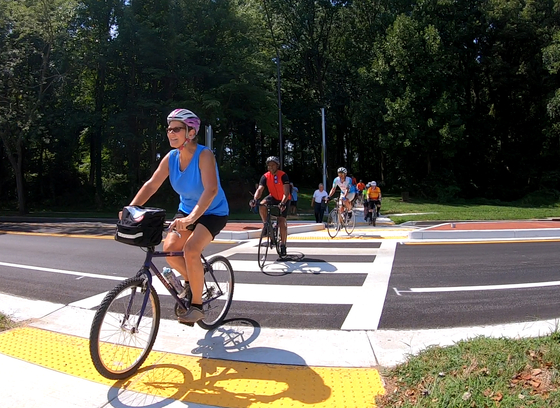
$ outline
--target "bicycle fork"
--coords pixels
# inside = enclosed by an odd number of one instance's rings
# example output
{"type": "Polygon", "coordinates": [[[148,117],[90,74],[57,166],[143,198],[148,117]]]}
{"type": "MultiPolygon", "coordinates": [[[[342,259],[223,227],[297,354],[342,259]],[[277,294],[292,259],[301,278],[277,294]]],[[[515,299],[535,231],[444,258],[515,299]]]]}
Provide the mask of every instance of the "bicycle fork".
{"type": "Polygon", "coordinates": [[[136,295],[136,287],[133,288],[130,295],[129,300],[123,319],[121,323],[121,329],[124,330],[129,331],[134,334],[139,332],[139,327],[146,308],[151,291],[152,283],[152,279],[151,275],[146,267],[144,267],[138,272],[137,277],[144,277],[144,282],[143,286],[144,296],[141,309],[137,320],[135,324],[131,327],[127,327],[127,322],[129,322],[129,318],[131,313],[131,309],[136,295]]]}

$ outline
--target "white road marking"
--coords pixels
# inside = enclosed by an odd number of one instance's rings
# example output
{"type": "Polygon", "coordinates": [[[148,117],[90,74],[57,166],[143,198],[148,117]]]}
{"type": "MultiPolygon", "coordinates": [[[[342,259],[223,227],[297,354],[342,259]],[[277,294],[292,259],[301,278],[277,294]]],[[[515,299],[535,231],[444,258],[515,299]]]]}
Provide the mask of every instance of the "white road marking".
{"type": "Polygon", "coordinates": [[[549,281],[547,282],[536,282],[512,284],[490,285],[463,286],[447,287],[437,287],[415,288],[410,288],[407,290],[398,290],[397,288],[393,288],[398,295],[402,293],[433,293],[450,292],[473,291],[503,290],[533,288],[541,287],[560,286],[560,281],[549,281]]]}
{"type": "Polygon", "coordinates": [[[360,287],[354,286],[322,286],[300,285],[280,285],[258,284],[239,284],[235,283],[233,301],[239,301],[277,303],[325,304],[351,304],[360,292],[360,287]]]}
{"type": "Polygon", "coordinates": [[[395,255],[397,242],[393,241],[383,241],[375,259],[373,263],[369,264],[369,273],[364,283],[355,294],[352,300],[353,305],[341,328],[343,330],[377,330],[382,313],[393,263],[395,255]]]}
{"type": "MultiPolygon", "coordinates": [[[[326,275],[334,273],[340,274],[359,273],[366,273],[364,266],[369,264],[362,262],[307,262],[285,261],[273,262],[269,261],[265,265],[263,272],[268,273],[286,273],[317,274],[326,275]]],[[[262,273],[257,263],[256,254],[255,260],[251,261],[229,260],[235,272],[240,271],[247,272],[262,273]]]]}
{"type": "Polygon", "coordinates": [[[44,272],[70,275],[82,277],[87,277],[97,279],[101,279],[122,281],[127,278],[106,275],[89,273],[76,271],[65,270],[61,269],[49,268],[42,267],[29,265],[16,264],[12,263],[0,262],[0,266],[3,266],[17,268],[44,272]]]}
{"type": "MultiPolygon", "coordinates": [[[[325,286],[303,285],[281,285],[236,283],[234,293],[234,301],[303,304],[354,304],[342,328],[355,330],[370,327],[377,327],[381,314],[397,242],[384,242],[380,248],[352,248],[348,252],[346,247],[324,248],[307,247],[294,249],[306,253],[309,258],[318,257],[322,254],[339,254],[345,256],[371,254],[376,256],[374,263],[362,262],[269,262],[265,267],[265,272],[272,273],[344,274],[351,273],[369,273],[363,286],[325,286]]],[[[229,256],[236,253],[248,252],[255,254],[255,261],[231,261],[234,271],[239,270],[262,273],[258,267],[256,256],[255,239],[222,252],[218,255],[229,256]]],[[[1,266],[77,276],[79,280],[84,277],[121,281],[127,278],[67,270],[1,262],[1,266]]],[[[72,302],[71,306],[87,309],[92,309],[99,305],[108,292],[102,292],[89,297],[72,302]]],[[[159,296],[171,296],[157,278],[152,281],[159,296]]]]}

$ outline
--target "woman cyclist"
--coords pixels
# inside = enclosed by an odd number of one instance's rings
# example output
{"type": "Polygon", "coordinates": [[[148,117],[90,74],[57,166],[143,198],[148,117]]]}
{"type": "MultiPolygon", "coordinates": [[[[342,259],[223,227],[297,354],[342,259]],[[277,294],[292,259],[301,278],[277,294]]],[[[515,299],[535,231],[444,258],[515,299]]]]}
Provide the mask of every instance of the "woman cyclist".
{"type": "Polygon", "coordinates": [[[176,109],[167,116],[167,136],[172,150],[165,156],[152,176],[141,188],[129,205],[143,205],[159,188],[168,176],[174,190],[180,195],[179,209],[169,230],[175,232],[167,235],[163,245],[163,251],[184,251],[184,257],[168,257],[167,261],[171,267],[178,271],[190,285],[192,293],[192,304],[188,311],[179,317],[180,323],[193,323],[203,318],[202,295],[204,278],[201,254],[204,249],[225,226],[228,220],[229,208],[224,192],[220,186],[217,166],[214,155],[211,150],[197,143],[197,136],[200,126],[200,119],[188,109],[176,109]]]}

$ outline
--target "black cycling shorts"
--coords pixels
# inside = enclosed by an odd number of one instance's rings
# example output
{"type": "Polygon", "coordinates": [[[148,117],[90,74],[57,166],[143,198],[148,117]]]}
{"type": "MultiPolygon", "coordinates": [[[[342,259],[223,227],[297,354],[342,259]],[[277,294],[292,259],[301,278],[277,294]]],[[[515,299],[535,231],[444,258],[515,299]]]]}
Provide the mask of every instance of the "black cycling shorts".
{"type": "MultiPolygon", "coordinates": [[[[265,197],[263,201],[270,205],[279,205],[281,202],[281,200],[278,200],[273,197],[274,196],[268,195],[269,196],[265,197]]],[[[285,209],[277,216],[281,217],[286,218],[288,214],[288,212],[290,205],[290,201],[287,201],[285,209]]]]}
{"type": "MultiPolygon", "coordinates": [[[[228,216],[208,215],[203,215],[198,218],[194,224],[194,228],[199,223],[206,227],[211,234],[214,239],[226,225],[228,220],[228,216]]],[[[188,216],[185,212],[179,211],[174,217],[174,219],[181,218],[188,216]]]]}

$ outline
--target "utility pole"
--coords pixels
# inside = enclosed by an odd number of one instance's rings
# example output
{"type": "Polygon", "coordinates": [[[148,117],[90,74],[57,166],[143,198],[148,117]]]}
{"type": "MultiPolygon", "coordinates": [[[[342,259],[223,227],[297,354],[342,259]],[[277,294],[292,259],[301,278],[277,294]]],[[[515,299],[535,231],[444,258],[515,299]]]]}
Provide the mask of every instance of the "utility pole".
{"type": "Polygon", "coordinates": [[[280,58],[279,53],[277,48],[276,50],[277,77],[278,106],[278,112],[279,134],[279,152],[280,168],[283,169],[283,142],[282,121],[281,95],[281,79],[280,62],[280,58]]]}
{"type": "Polygon", "coordinates": [[[326,162],[327,158],[326,145],[326,140],[325,119],[325,109],[321,107],[322,127],[322,155],[323,161],[323,185],[326,190],[327,186],[327,179],[326,162]]]}

